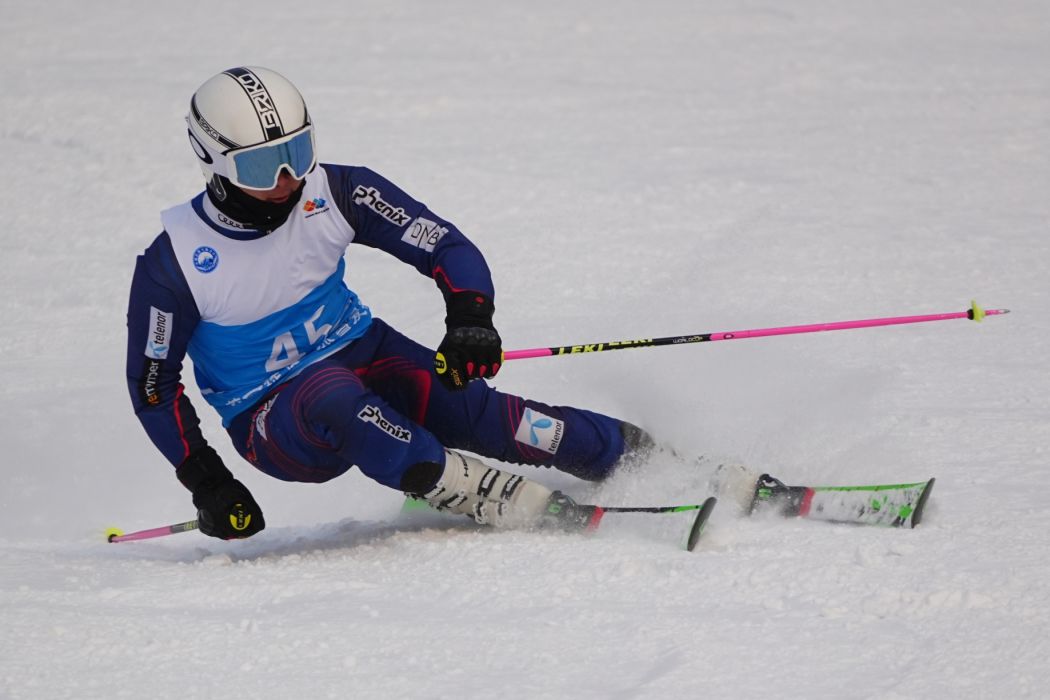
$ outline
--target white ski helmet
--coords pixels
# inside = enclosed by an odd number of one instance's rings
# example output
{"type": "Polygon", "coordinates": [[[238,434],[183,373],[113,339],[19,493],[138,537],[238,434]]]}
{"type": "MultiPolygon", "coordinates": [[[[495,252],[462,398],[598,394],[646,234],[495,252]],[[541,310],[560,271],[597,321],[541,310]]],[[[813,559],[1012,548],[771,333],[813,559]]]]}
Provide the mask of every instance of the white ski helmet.
{"type": "Polygon", "coordinates": [[[219,174],[244,189],[267,190],[275,187],[281,170],[286,170],[297,179],[301,179],[316,166],[316,157],[313,127],[302,96],[292,83],[274,71],[259,67],[236,67],[224,71],[205,82],[193,95],[187,120],[190,141],[207,179],[219,174]]]}

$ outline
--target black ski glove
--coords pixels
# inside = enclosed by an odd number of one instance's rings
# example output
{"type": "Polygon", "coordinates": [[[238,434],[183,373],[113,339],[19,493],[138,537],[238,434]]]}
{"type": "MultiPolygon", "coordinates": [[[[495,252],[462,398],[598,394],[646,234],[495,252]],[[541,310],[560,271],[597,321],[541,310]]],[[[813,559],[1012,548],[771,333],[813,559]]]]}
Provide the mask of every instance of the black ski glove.
{"type": "Polygon", "coordinates": [[[502,362],[502,349],[501,340],[492,323],[494,308],[492,300],[477,292],[464,291],[450,293],[447,298],[446,334],[437,351],[435,358],[435,369],[442,384],[451,390],[463,390],[472,379],[496,376],[502,362]]]}
{"type": "Polygon", "coordinates": [[[176,470],[177,479],[192,493],[193,504],[197,507],[198,525],[201,533],[221,539],[237,539],[250,537],[266,527],[261,509],[245,486],[233,477],[232,473],[225,467],[217,453],[210,446],[194,451],[176,470]]]}

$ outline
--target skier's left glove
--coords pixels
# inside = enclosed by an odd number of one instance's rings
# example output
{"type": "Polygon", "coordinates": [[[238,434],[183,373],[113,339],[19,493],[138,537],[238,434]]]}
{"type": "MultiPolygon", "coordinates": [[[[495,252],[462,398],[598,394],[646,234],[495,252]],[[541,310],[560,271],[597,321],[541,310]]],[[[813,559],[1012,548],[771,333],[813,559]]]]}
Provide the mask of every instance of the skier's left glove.
{"type": "Polygon", "coordinates": [[[501,340],[492,323],[494,308],[493,301],[479,292],[463,291],[448,294],[446,321],[447,332],[435,355],[435,369],[442,384],[451,390],[464,390],[470,380],[495,376],[499,370],[502,362],[502,345],[501,340]]]}
{"type": "Polygon", "coordinates": [[[218,455],[209,445],[192,453],[176,470],[177,479],[193,494],[192,501],[197,508],[198,525],[201,533],[221,539],[238,539],[250,537],[265,528],[265,521],[261,509],[245,486],[233,477],[218,455]]]}

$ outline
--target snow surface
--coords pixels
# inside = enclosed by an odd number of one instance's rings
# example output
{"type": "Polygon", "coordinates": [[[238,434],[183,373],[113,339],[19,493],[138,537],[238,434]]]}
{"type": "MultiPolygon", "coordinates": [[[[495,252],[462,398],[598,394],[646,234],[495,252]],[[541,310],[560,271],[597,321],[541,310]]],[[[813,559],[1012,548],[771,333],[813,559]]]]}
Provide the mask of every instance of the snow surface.
{"type": "MultiPolygon", "coordinates": [[[[1050,431],[1050,5],[1043,0],[600,2],[156,3],[5,2],[0,34],[0,142],[6,167],[0,236],[0,442],[4,447],[0,509],[0,698],[435,697],[1046,698],[1050,599],[1045,486],[1050,431]],[[278,484],[239,462],[209,408],[196,399],[210,438],[263,505],[270,527],[252,540],[226,544],[192,532],[146,543],[106,544],[104,528],[142,529],[193,518],[190,501],[132,416],[123,378],[125,304],[134,258],[159,230],[158,212],[199,192],[200,178],[184,136],[183,116],[192,90],[216,71],[246,62],[274,67],[302,87],[316,121],[324,160],[371,165],[457,223],[486,251],[498,285],[497,321],[508,348],[961,310],[973,299],[1015,312],[1007,317],[509,363],[496,382],[501,389],[617,414],[644,425],[683,454],[740,460],[794,483],[848,484],[939,479],[922,526],[907,531],[737,517],[721,503],[697,552],[690,554],[639,526],[583,537],[483,531],[460,523],[398,521],[399,497],[354,473],[325,486],[278,484]]],[[[349,278],[377,314],[427,344],[441,339],[441,301],[430,282],[391,258],[354,246],[349,278]]],[[[597,491],[556,472],[526,472],[582,498],[638,505],[700,498],[704,483],[694,468],[666,457],[597,491]]]]}

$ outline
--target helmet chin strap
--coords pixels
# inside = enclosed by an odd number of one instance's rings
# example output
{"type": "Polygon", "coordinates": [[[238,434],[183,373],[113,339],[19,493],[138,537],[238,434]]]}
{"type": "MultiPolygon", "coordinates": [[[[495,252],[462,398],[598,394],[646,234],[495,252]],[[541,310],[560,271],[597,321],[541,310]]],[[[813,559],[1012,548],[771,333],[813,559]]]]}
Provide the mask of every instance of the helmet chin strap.
{"type": "Polygon", "coordinates": [[[305,178],[285,202],[277,203],[260,200],[250,196],[225,177],[215,174],[208,183],[207,188],[208,197],[218,210],[227,216],[249,228],[270,232],[279,227],[285,222],[300,201],[305,184],[305,178]]]}

